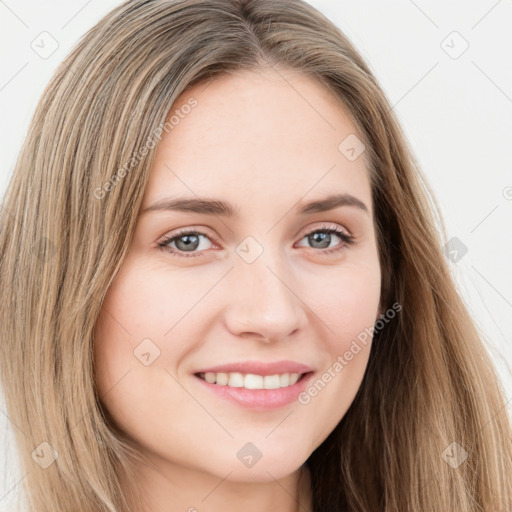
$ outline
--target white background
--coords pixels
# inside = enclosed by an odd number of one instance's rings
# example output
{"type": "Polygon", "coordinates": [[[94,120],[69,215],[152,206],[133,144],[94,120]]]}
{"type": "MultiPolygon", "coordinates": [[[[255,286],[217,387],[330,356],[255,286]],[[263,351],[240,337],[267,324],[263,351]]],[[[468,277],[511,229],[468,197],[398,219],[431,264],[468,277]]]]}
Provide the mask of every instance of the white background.
{"type": "MultiPolygon", "coordinates": [[[[462,294],[482,332],[490,342],[488,347],[507,390],[508,407],[512,410],[512,70],[511,64],[512,38],[512,4],[511,0],[431,1],[310,0],[310,2],[341,28],[358,49],[380,82],[396,112],[440,205],[450,239],[457,236],[469,250],[458,262],[451,264],[462,294]]],[[[0,93],[1,125],[0,198],[5,191],[30,120],[42,92],[56,68],[82,35],[105,14],[122,2],[111,0],[22,1],[0,0],[0,38],[1,42],[0,93]],[[40,41],[41,32],[48,32],[58,44],[57,50],[45,60],[30,47],[40,41]]],[[[0,430],[6,454],[0,457],[0,512],[12,512],[19,483],[24,474],[17,473],[11,427],[4,404],[0,401],[0,430]]]]}

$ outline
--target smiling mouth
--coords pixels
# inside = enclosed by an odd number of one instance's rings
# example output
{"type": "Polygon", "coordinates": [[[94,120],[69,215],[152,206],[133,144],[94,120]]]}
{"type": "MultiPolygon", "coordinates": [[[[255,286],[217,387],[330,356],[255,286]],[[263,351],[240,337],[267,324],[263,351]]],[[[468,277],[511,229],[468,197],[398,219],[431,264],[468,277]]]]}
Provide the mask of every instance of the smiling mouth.
{"type": "Polygon", "coordinates": [[[236,372],[225,373],[221,372],[217,373],[208,372],[194,374],[199,378],[211,384],[235,388],[256,389],[275,389],[291,387],[301,380],[305,376],[313,372],[301,373],[286,373],[270,375],[244,374],[236,372]]]}

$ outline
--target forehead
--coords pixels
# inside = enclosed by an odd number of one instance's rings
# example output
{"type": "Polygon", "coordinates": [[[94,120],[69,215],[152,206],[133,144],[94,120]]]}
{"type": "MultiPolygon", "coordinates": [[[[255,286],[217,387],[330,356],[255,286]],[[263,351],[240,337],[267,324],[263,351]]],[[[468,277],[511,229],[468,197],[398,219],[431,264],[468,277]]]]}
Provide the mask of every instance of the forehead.
{"type": "Polygon", "coordinates": [[[237,204],[237,197],[249,200],[288,204],[292,199],[298,200],[305,195],[318,196],[342,191],[365,198],[369,208],[370,184],[363,155],[349,160],[340,145],[348,136],[361,138],[341,101],[322,84],[303,73],[282,69],[262,71],[246,71],[225,75],[210,82],[189,88],[177,100],[169,113],[170,128],[157,147],[154,163],[142,207],[169,194],[224,197],[237,204]]]}

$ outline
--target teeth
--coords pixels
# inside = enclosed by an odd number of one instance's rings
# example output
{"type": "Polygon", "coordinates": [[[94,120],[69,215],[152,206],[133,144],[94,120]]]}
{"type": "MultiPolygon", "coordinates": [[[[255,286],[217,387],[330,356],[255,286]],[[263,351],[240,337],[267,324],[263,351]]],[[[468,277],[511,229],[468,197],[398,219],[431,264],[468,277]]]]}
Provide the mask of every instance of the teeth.
{"type": "Polygon", "coordinates": [[[264,376],[252,374],[244,374],[235,372],[231,373],[215,373],[207,372],[198,376],[209,383],[224,386],[251,389],[275,389],[292,386],[298,381],[302,374],[294,373],[277,374],[268,376],[264,376]]]}
{"type": "Polygon", "coordinates": [[[278,389],[281,387],[280,384],[280,376],[278,375],[273,375],[271,376],[266,376],[261,380],[263,380],[262,387],[265,389],[278,389]]]}
{"type": "Polygon", "coordinates": [[[224,386],[228,384],[229,376],[227,373],[217,373],[219,374],[212,373],[214,379],[213,383],[224,386]]]}
{"type": "Polygon", "coordinates": [[[244,387],[244,378],[242,374],[240,373],[230,373],[228,383],[227,383],[229,387],[244,387]]]}
{"type": "Polygon", "coordinates": [[[289,380],[289,384],[290,386],[295,384],[298,380],[299,376],[299,374],[295,373],[291,374],[290,375],[289,380]]]}
{"type": "MultiPolygon", "coordinates": [[[[264,385],[264,377],[259,375],[247,374],[244,378],[241,374],[241,381],[242,383],[240,387],[242,386],[248,389],[262,389],[264,385]]],[[[230,385],[230,381],[228,384],[230,385]]]]}
{"type": "Polygon", "coordinates": [[[216,381],[216,375],[217,374],[208,372],[204,374],[204,379],[209,383],[215,383],[216,381]]]}
{"type": "Polygon", "coordinates": [[[280,375],[280,387],[285,387],[289,386],[290,382],[290,375],[288,374],[284,374],[280,375]]]}

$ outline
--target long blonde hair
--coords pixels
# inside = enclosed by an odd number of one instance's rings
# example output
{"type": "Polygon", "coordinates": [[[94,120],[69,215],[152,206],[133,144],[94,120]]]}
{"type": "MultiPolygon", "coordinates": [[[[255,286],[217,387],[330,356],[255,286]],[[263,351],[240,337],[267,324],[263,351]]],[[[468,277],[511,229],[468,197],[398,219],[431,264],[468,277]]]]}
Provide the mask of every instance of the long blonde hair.
{"type": "MultiPolygon", "coordinates": [[[[8,415],[15,425],[16,443],[26,477],[23,484],[31,509],[39,512],[130,511],[125,492],[138,487],[130,466],[138,457],[115,428],[94,386],[93,331],[106,293],[130,246],[155,149],[147,144],[164,124],[173,103],[186,88],[231,72],[279,65],[302,71],[326,85],[344,104],[367,144],[382,277],[382,310],[397,302],[404,307],[396,319],[375,335],[365,376],[354,402],[336,428],[309,458],[315,511],[473,511],[508,510],[512,505],[512,428],[506,412],[504,393],[481,337],[457,291],[441,246],[440,230],[445,237],[441,216],[385,94],[353,45],[336,26],[303,0],[132,0],[120,5],[89,30],[59,67],[38,104],[8,188],[0,218],[0,368],[8,415]],[[447,460],[455,451],[467,458],[456,467],[447,460]],[[47,463],[37,465],[38,453],[47,463]]],[[[131,498],[143,510],[136,490],[131,498]]]]}

